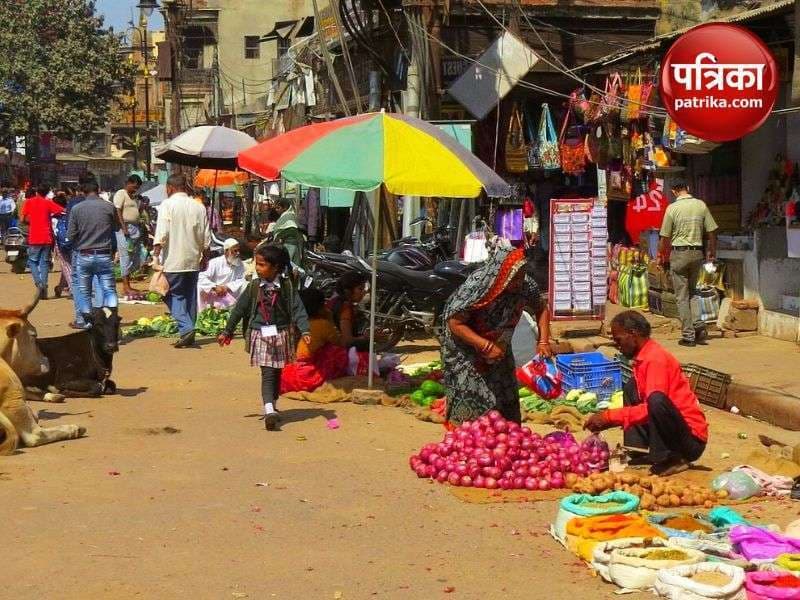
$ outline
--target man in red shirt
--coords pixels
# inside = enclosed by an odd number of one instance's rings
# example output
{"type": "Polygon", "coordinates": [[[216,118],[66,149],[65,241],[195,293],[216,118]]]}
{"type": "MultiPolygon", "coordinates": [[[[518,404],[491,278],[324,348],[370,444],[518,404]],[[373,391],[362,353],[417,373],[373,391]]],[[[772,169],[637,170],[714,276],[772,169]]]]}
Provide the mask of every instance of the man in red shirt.
{"type": "Polygon", "coordinates": [[[51,253],[54,240],[52,224],[51,220],[53,216],[63,214],[64,208],[45,197],[50,191],[47,185],[40,185],[37,190],[37,194],[26,200],[21,209],[21,219],[28,224],[28,245],[27,249],[28,263],[35,284],[40,291],[41,299],[47,299],[48,279],[51,253]]]}
{"type": "Polygon", "coordinates": [[[638,463],[652,464],[651,473],[658,475],[672,475],[685,470],[704,453],[708,437],[708,425],[697,399],[676,358],[650,337],[651,328],[644,316],[635,311],[626,311],[617,315],[611,322],[611,333],[615,343],[623,354],[633,360],[633,376],[624,389],[623,407],[594,414],[586,421],[585,428],[594,432],[617,426],[624,427],[624,445],[634,448],[649,449],[648,454],[639,458],[638,463]]]}

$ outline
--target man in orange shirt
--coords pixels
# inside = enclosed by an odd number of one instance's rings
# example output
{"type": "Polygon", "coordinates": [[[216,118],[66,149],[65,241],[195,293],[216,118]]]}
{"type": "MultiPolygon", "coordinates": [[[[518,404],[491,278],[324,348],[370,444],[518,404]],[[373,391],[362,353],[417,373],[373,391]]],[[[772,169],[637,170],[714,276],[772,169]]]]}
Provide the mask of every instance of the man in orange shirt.
{"type": "Polygon", "coordinates": [[[649,449],[648,454],[638,459],[639,463],[652,464],[651,472],[656,475],[669,476],[685,470],[704,453],[708,437],[708,424],[697,399],[677,360],[654,340],[650,338],[651,328],[644,316],[635,311],[626,311],[617,315],[611,322],[612,338],[622,353],[633,361],[633,376],[624,389],[624,407],[594,414],[586,421],[585,428],[594,432],[617,426],[623,427],[625,445],[634,448],[649,449]]]}

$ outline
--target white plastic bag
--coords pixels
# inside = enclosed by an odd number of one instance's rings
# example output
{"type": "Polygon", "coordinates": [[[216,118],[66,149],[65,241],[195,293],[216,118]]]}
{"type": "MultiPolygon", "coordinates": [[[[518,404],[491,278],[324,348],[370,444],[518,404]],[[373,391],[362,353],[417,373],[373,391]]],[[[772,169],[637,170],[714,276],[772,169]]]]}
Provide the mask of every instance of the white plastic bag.
{"type": "Polygon", "coordinates": [[[739,567],[721,563],[708,562],[697,564],[680,566],[668,569],[664,569],[658,572],[654,587],[657,594],[670,600],[707,600],[711,599],[728,600],[746,600],[747,596],[744,588],[745,574],[743,569],[739,567]],[[730,577],[729,583],[723,586],[713,586],[692,581],[691,576],[701,572],[718,572],[730,577]]]}
{"type": "Polygon", "coordinates": [[[732,500],[741,500],[760,495],[762,490],[760,485],[747,473],[740,471],[724,472],[713,479],[712,484],[712,490],[717,491],[722,489],[726,490],[732,500]]]}

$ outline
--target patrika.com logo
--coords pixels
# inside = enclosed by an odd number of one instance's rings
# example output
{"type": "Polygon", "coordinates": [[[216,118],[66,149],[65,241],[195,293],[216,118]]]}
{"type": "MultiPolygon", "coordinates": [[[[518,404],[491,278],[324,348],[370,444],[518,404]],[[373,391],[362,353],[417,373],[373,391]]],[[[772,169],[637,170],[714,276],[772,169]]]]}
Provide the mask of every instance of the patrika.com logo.
{"type": "Polygon", "coordinates": [[[778,70],[772,53],[758,37],[743,27],[719,23],[709,23],[692,29],[677,39],[667,54],[661,68],[660,85],[661,98],[669,114],[679,127],[700,138],[716,142],[735,140],[755,130],[766,120],[774,106],[779,86],[778,70]]]}

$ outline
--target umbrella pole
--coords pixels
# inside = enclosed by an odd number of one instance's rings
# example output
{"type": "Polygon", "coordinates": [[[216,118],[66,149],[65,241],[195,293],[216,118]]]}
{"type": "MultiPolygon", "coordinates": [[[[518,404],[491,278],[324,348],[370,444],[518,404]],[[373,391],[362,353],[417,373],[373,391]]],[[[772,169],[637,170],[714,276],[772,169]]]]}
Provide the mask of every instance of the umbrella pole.
{"type": "Polygon", "coordinates": [[[373,245],[372,268],[370,291],[370,335],[369,346],[368,377],[368,388],[372,390],[374,377],[373,372],[375,357],[374,353],[375,341],[375,321],[377,290],[377,266],[379,227],[379,220],[381,191],[380,188],[375,196],[375,208],[373,212],[373,245]]]}
{"type": "MultiPolygon", "coordinates": [[[[219,170],[215,170],[214,182],[212,191],[211,204],[211,210],[212,216],[216,209],[216,198],[215,200],[216,193],[218,176],[219,170]]],[[[221,217],[220,220],[221,223],[221,217]]]]}

